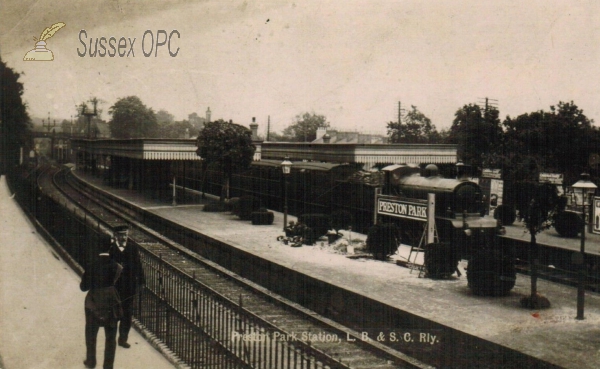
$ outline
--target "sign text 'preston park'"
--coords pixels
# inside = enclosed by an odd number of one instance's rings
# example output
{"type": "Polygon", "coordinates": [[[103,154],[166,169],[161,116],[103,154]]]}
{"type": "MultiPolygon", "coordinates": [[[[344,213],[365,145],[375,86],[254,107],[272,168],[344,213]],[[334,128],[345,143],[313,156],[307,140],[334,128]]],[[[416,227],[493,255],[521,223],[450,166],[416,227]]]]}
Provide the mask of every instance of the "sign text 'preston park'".
{"type": "Polygon", "coordinates": [[[382,215],[386,215],[423,221],[427,221],[427,204],[422,204],[401,200],[378,198],[377,213],[382,215]]]}

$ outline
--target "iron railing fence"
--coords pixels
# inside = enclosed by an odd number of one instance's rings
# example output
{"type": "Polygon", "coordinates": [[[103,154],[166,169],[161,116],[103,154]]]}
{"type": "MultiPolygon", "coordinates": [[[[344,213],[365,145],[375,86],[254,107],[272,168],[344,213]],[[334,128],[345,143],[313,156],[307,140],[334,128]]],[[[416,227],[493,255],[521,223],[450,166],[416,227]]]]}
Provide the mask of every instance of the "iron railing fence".
{"type": "Polygon", "coordinates": [[[139,295],[134,314],[141,323],[151,331],[185,362],[193,368],[215,367],[220,368],[300,369],[341,368],[348,368],[348,366],[318,350],[304,336],[283,331],[244,308],[241,295],[238,302],[232,301],[208,287],[195,278],[164,262],[162,258],[140,247],[142,263],[145,271],[146,285],[139,295]]]}

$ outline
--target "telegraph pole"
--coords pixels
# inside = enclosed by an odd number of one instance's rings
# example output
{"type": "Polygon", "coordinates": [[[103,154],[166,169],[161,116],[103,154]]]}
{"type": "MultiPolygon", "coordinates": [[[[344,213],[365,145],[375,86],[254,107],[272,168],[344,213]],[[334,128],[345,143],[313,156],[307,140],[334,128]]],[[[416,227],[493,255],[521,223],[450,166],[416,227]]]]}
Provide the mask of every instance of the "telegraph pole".
{"type": "Polygon", "coordinates": [[[398,122],[401,126],[402,122],[402,116],[405,111],[401,106],[401,102],[399,100],[398,105],[398,122]]]}
{"type": "Polygon", "coordinates": [[[487,97],[483,98],[479,98],[478,104],[481,108],[482,103],[484,108],[484,113],[488,112],[490,108],[494,108],[498,111],[498,106],[499,104],[497,99],[491,99],[487,97]]]}
{"type": "Polygon", "coordinates": [[[270,116],[269,114],[268,119],[267,132],[266,136],[266,140],[267,142],[269,141],[270,129],[270,116]]]}
{"type": "Polygon", "coordinates": [[[402,123],[402,118],[404,114],[405,116],[406,110],[401,107],[401,103],[399,100],[398,105],[398,122],[400,126],[402,123]]]}
{"type": "Polygon", "coordinates": [[[398,103],[398,124],[402,124],[402,104],[399,100],[398,103]]]}

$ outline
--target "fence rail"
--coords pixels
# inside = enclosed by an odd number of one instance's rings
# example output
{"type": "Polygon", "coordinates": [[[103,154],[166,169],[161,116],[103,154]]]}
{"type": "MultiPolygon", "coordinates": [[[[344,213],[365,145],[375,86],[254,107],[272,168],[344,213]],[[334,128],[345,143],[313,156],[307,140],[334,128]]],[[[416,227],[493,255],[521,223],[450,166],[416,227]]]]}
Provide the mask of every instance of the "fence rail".
{"type": "Polygon", "coordinates": [[[200,368],[215,365],[219,368],[291,368],[347,368],[343,364],[312,347],[309,342],[277,328],[244,308],[242,298],[235,302],[217,293],[194,278],[163,262],[160,257],[140,247],[147,284],[139,297],[139,301],[134,312],[138,320],[193,368],[200,368]]]}

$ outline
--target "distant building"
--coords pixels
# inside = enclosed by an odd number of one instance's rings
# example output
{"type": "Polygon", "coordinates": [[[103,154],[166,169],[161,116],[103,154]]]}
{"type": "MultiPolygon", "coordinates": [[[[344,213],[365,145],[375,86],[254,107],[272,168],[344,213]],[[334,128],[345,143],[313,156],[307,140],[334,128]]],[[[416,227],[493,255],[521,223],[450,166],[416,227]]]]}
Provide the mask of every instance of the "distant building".
{"type": "Polygon", "coordinates": [[[321,127],[317,129],[316,139],[312,143],[348,144],[384,144],[388,143],[388,138],[387,136],[372,134],[366,134],[357,132],[330,130],[324,127],[321,127]]]}
{"type": "Polygon", "coordinates": [[[255,153],[253,159],[255,161],[260,161],[261,159],[262,144],[264,140],[258,136],[258,125],[256,121],[255,117],[252,117],[252,122],[249,126],[251,130],[252,134],[252,141],[255,147],[255,153]]]}

